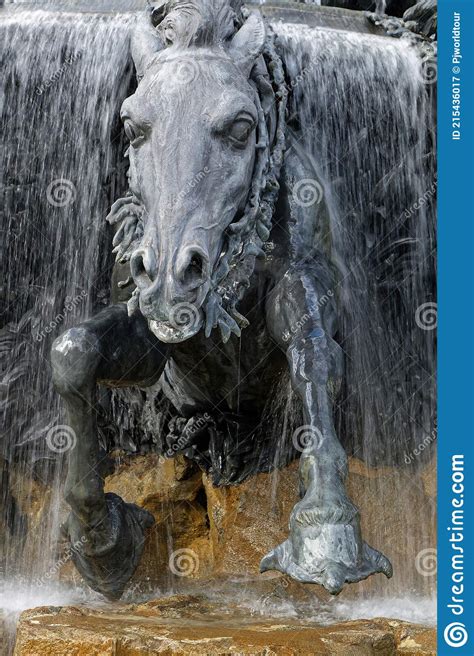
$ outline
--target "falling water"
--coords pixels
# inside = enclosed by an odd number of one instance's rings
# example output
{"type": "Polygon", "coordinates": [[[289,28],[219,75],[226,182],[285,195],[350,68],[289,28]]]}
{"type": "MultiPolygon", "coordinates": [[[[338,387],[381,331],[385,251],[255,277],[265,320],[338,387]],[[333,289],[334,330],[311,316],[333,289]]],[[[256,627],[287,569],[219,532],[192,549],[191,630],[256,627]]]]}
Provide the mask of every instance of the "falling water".
{"type": "Polygon", "coordinates": [[[2,318],[0,334],[2,435],[0,443],[1,501],[1,535],[0,566],[5,579],[0,595],[0,605],[13,610],[32,603],[39,590],[44,601],[54,597],[50,587],[58,577],[57,554],[61,508],[62,457],[73,437],[61,428],[60,403],[51,383],[49,353],[53,339],[80,319],[91,315],[108,302],[110,271],[110,237],[104,219],[111,200],[122,194],[125,183],[122,136],[117,113],[132,80],[128,46],[128,17],[37,11],[37,9],[4,9],[0,21],[0,54],[4,85],[0,105],[2,129],[1,179],[3,202],[1,221],[2,236],[1,251],[2,318]]]}

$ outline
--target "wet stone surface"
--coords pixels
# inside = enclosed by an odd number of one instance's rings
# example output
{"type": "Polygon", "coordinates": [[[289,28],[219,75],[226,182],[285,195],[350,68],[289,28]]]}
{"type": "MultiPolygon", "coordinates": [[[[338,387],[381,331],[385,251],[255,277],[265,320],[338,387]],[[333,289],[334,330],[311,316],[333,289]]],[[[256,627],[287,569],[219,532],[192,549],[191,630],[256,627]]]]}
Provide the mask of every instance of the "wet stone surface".
{"type": "Polygon", "coordinates": [[[109,606],[98,609],[79,607],[46,607],[28,610],[22,614],[18,627],[15,656],[137,656],[153,654],[204,655],[250,654],[255,655],[285,655],[308,654],[334,656],[434,656],[436,652],[435,629],[389,619],[358,620],[323,626],[294,619],[273,619],[252,614],[230,604],[225,606],[192,595],[177,595],[140,604],[109,606]]]}

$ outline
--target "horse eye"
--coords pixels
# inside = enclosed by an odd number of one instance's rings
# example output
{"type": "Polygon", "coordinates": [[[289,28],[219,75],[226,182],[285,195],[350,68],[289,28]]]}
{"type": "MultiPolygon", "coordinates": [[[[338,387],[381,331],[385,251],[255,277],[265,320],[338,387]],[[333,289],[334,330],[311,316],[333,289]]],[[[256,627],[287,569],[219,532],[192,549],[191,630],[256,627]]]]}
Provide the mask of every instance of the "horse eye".
{"type": "Polygon", "coordinates": [[[247,119],[240,119],[236,120],[230,128],[229,133],[229,138],[235,145],[240,146],[245,146],[252,131],[254,126],[253,122],[252,122],[247,119]]]}
{"type": "Polygon", "coordinates": [[[124,128],[126,135],[130,142],[133,147],[137,147],[144,140],[145,136],[143,131],[135,124],[129,119],[126,119],[124,123],[124,128]]]}

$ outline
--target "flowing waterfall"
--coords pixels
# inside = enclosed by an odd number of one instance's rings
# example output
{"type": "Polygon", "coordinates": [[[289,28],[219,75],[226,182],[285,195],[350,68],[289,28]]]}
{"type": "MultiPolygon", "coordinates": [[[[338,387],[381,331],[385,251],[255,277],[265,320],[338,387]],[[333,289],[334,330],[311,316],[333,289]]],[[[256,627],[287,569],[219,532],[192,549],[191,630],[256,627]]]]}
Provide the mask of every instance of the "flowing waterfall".
{"type": "Polygon", "coordinates": [[[104,218],[113,199],[122,195],[126,184],[123,136],[119,120],[119,109],[133,79],[128,42],[128,16],[51,12],[22,8],[3,10],[0,22],[0,52],[4,92],[0,102],[2,138],[1,171],[3,200],[1,257],[2,319],[0,334],[2,434],[0,444],[1,500],[0,532],[2,536],[1,569],[7,581],[0,593],[0,606],[12,607],[48,601],[47,587],[58,577],[56,545],[58,540],[63,456],[75,436],[62,426],[59,397],[52,388],[49,359],[52,340],[69,327],[108,303],[111,269],[110,234],[104,218]],[[47,516],[35,517],[35,509],[41,507],[41,494],[49,494],[47,516]],[[20,508],[31,510],[28,521],[20,508]],[[24,601],[17,601],[22,588],[24,601]],[[27,535],[23,550],[18,547],[27,535]]]}
{"type": "MultiPolygon", "coordinates": [[[[20,572],[27,583],[42,581],[53,571],[60,514],[61,454],[71,436],[54,430],[61,424],[59,399],[52,389],[48,361],[50,344],[57,335],[107,304],[111,278],[110,239],[104,220],[109,205],[124,192],[123,136],[118,119],[119,106],[133,81],[127,41],[130,19],[127,15],[37,11],[20,7],[0,17],[1,55],[6,90],[0,101],[4,133],[1,176],[5,200],[2,218],[2,319],[0,339],[3,378],[0,397],[5,429],[1,444],[2,484],[9,532],[16,535],[25,530],[23,515],[14,498],[34,508],[38,491],[33,484],[22,490],[22,477],[9,469],[17,463],[55,490],[48,517],[39,523],[24,555],[6,549],[1,564],[8,576],[20,572]]],[[[434,183],[431,105],[425,93],[423,66],[413,49],[404,41],[332,30],[274,23],[291,88],[290,124],[312,159],[332,211],[331,237],[342,311],[339,340],[345,352],[346,378],[337,412],[338,431],[351,454],[375,466],[398,464],[393,490],[422,485],[419,471],[432,447],[435,435],[433,375],[434,359],[433,303],[434,233],[434,183]]],[[[413,575],[412,563],[395,562],[395,577],[390,584],[380,578],[380,588],[387,597],[412,591],[433,593],[434,578],[413,575]]],[[[424,538],[433,534],[434,507],[406,520],[406,550],[415,560],[420,550],[435,547],[424,538]]],[[[275,418],[275,440],[284,430],[286,442],[300,415],[283,380],[270,412],[275,418]]],[[[373,546],[383,547],[384,511],[393,501],[378,495],[372,502],[380,504],[380,540],[373,546]]],[[[133,422],[133,411],[114,406],[118,423],[133,422]]],[[[0,606],[10,600],[15,582],[3,594],[0,606]]],[[[278,475],[276,471],[271,495],[278,497],[278,475]]],[[[358,602],[367,617],[371,612],[358,602]]]]}
{"type": "MultiPolygon", "coordinates": [[[[436,435],[435,404],[435,297],[434,282],[435,256],[435,188],[432,104],[425,83],[428,75],[417,52],[405,41],[332,30],[274,23],[292,91],[291,120],[299,142],[312,157],[316,175],[324,181],[324,194],[331,208],[331,237],[334,263],[340,275],[335,293],[341,302],[341,325],[337,338],[345,353],[344,387],[337,408],[337,430],[350,454],[374,466],[397,465],[391,472],[394,493],[422,485],[420,471],[434,451],[436,435]]],[[[409,563],[395,562],[395,580],[382,586],[388,596],[413,589],[434,595],[434,577],[417,574],[415,563],[424,555],[434,557],[433,530],[435,515],[434,504],[418,513],[407,507],[406,552],[414,556],[409,563]]],[[[379,504],[380,526],[379,548],[384,544],[384,512],[391,507],[392,498],[384,498],[380,491],[373,502],[379,504]]]]}

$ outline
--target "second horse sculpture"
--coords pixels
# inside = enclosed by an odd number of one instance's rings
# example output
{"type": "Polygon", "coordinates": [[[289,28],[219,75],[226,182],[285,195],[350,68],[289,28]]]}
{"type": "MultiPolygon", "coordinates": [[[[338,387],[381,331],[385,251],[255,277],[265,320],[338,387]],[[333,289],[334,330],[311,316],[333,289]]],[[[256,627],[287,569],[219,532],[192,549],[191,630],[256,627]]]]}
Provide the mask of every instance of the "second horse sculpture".
{"type": "Polygon", "coordinates": [[[72,509],[67,526],[77,568],[92,587],[110,598],[119,598],[139,562],[146,528],[154,521],[149,513],[104,490],[96,422],[96,386],[147,386],[158,382],[178,412],[185,417],[215,409],[232,410],[237,390],[241,414],[260,418],[275,377],[288,366],[293,389],[302,401],[307,438],[300,460],[301,499],[292,510],[288,539],[263,558],[260,570],[278,569],[299,581],[320,584],[336,595],[347,582],[357,582],[377,572],[393,574],[389,560],[362,540],[358,511],[346,494],[347,458],[335,432],[332,406],[342,374],[342,351],[334,339],[337,323],[337,286],[331,262],[327,208],[324,203],[299,202],[295,190],[306,184],[322,190],[315,171],[285,120],[287,90],[282,63],[273,36],[259,13],[247,13],[223,0],[194,0],[184,3],[167,0],[148,11],[135,27],[131,47],[139,82],[136,92],[123,103],[121,115],[130,145],[129,195],[114,203],[108,220],[119,227],[114,241],[120,262],[129,261],[135,289],[129,302],[110,306],[95,317],[64,333],[54,344],[52,358],[55,385],[67,405],[68,421],[78,439],[69,461],[65,495],[72,509]]]}

